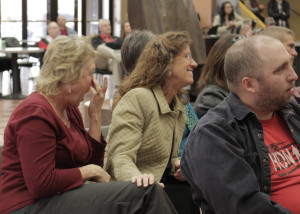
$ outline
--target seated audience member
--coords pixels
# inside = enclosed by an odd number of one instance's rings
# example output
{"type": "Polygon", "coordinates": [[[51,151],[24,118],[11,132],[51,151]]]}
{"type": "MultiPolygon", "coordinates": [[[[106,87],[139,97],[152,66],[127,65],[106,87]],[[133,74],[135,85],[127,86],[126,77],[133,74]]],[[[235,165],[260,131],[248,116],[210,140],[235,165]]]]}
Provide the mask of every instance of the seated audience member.
{"type": "MultiPolygon", "coordinates": [[[[124,39],[121,50],[122,62],[122,63],[126,70],[128,76],[129,76],[135,67],[136,63],[138,60],[145,46],[150,40],[150,39],[154,37],[153,33],[149,31],[145,31],[135,30],[129,35],[124,39]]],[[[197,122],[198,120],[197,116],[194,111],[189,101],[185,106],[186,118],[186,124],[180,147],[179,156],[181,156],[181,152],[184,144],[190,132],[197,122]]]]}
{"type": "Polygon", "coordinates": [[[240,35],[249,36],[253,35],[254,33],[253,25],[253,21],[250,19],[244,19],[239,33],[240,35]]]}
{"type": "Polygon", "coordinates": [[[121,33],[122,40],[124,40],[126,36],[127,36],[132,33],[132,29],[130,25],[129,21],[126,21],[122,24],[121,33]]]}
{"type": "Polygon", "coordinates": [[[284,0],[270,0],[268,4],[268,14],[269,16],[274,18],[276,27],[277,26],[285,27],[289,28],[289,25],[288,20],[290,16],[290,6],[288,1],[284,0]]]}
{"type": "Polygon", "coordinates": [[[270,27],[261,32],[260,34],[269,36],[279,40],[284,46],[290,55],[291,57],[291,64],[293,65],[294,60],[297,55],[298,55],[296,50],[295,47],[295,33],[291,30],[287,28],[283,27],[275,26],[271,26],[273,27],[270,27]]]}
{"type": "Polygon", "coordinates": [[[265,24],[266,28],[270,27],[275,26],[275,21],[273,17],[268,16],[268,17],[265,18],[265,24]]]}
{"type": "Polygon", "coordinates": [[[99,22],[99,30],[100,34],[93,37],[92,40],[92,46],[96,49],[97,53],[96,58],[96,67],[102,69],[107,69],[111,71],[112,70],[115,87],[119,87],[120,84],[122,80],[122,70],[120,64],[121,60],[121,56],[119,51],[114,51],[116,50],[120,50],[121,46],[122,46],[122,42],[121,38],[117,37],[111,35],[111,25],[109,20],[105,19],[100,19],[99,22]]]}
{"type": "Polygon", "coordinates": [[[51,42],[58,36],[59,28],[58,24],[55,22],[50,22],[47,26],[47,31],[48,35],[44,38],[41,39],[38,44],[39,48],[41,48],[45,50],[47,49],[49,43],[51,42]]]}
{"type": "Polygon", "coordinates": [[[258,0],[245,0],[245,2],[244,3],[247,8],[252,12],[263,22],[264,22],[264,17],[260,14],[263,12],[264,8],[265,8],[263,4],[260,4],[258,0]]]}
{"type": "Polygon", "coordinates": [[[94,51],[84,38],[72,38],[65,36],[60,36],[50,44],[44,58],[44,64],[39,75],[36,80],[36,92],[33,93],[18,106],[12,114],[5,130],[2,154],[0,185],[0,213],[30,213],[34,214],[45,213],[117,213],[135,213],[139,210],[145,213],[176,213],[175,209],[162,188],[152,180],[143,181],[141,177],[136,180],[138,186],[142,185],[146,188],[140,188],[129,182],[110,182],[110,175],[102,169],[104,153],[106,143],[101,135],[101,110],[107,87],[106,79],[102,88],[93,76],[95,67],[94,60],[94,51]],[[84,128],[82,118],[78,107],[84,96],[89,90],[92,94],[89,110],[90,126],[88,133],[84,128]],[[84,184],[85,181],[95,181],[89,184],[84,184]]]}
{"type": "Polygon", "coordinates": [[[209,53],[205,64],[201,73],[201,75],[197,84],[198,95],[194,105],[194,109],[199,119],[203,117],[207,112],[210,109],[218,105],[222,101],[229,95],[229,90],[227,84],[227,80],[224,71],[224,61],[227,51],[236,40],[242,38],[235,34],[227,34],[229,35],[224,35],[216,42],[212,48],[209,53]]]}
{"type": "Polygon", "coordinates": [[[191,42],[190,38],[187,32],[170,32],[156,36],[148,42],[141,55],[133,71],[120,87],[119,92],[114,102],[112,120],[108,135],[108,146],[106,155],[107,159],[105,164],[105,168],[111,175],[113,180],[129,180],[135,175],[140,174],[151,173],[154,177],[154,181],[161,182],[165,185],[165,190],[179,213],[199,213],[199,208],[193,204],[189,185],[181,174],[179,166],[180,161],[178,157],[178,154],[185,125],[185,111],[184,106],[187,102],[187,95],[183,95],[182,88],[193,83],[193,70],[197,65],[192,58],[189,46],[191,42]]]}
{"type": "Polygon", "coordinates": [[[197,124],[190,135],[184,149],[181,161],[181,171],[190,184],[192,189],[194,201],[201,207],[203,214],[212,213],[236,214],[245,213],[265,214],[300,213],[299,199],[300,195],[299,187],[300,171],[299,152],[300,140],[300,106],[294,102],[290,102],[293,91],[293,86],[298,77],[290,64],[290,56],[281,42],[271,37],[260,35],[255,35],[241,40],[232,45],[227,52],[224,65],[228,86],[231,92],[229,96],[215,108],[207,113],[197,124]]]}
{"type": "Polygon", "coordinates": [[[234,11],[231,3],[229,2],[226,2],[222,3],[219,13],[214,17],[213,22],[213,26],[218,26],[217,30],[217,34],[232,33],[237,33],[239,30],[243,22],[243,18],[235,12],[234,11]]]}
{"type": "Polygon", "coordinates": [[[241,15],[241,11],[239,3],[239,0],[215,0],[215,5],[213,13],[214,16],[218,14],[223,3],[226,2],[230,2],[233,7],[234,11],[238,14],[241,15]]]}
{"type": "Polygon", "coordinates": [[[125,69],[128,76],[129,76],[135,67],[136,63],[138,60],[146,44],[154,37],[153,33],[149,31],[145,31],[135,30],[129,35],[125,38],[122,44],[121,51],[122,64],[125,69]]]}
{"type": "Polygon", "coordinates": [[[264,23],[265,23],[265,27],[268,28],[272,26],[275,26],[275,21],[273,17],[266,17],[264,23]]]}
{"type": "MultiPolygon", "coordinates": [[[[295,47],[295,33],[291,30],[285,27],[273,26],[274,27],[270,27],[261,32],[262,35],[267,35],[279,40],[284,46],[290,55],[291,59],[291,63],[293,66],[295,57],[297,57],[298,54],[295,47]]],[[[300,87],[298,86],[299,87],[294,87],[294,94],[293,99],[300,103],[300,87]]]]}
{"type": "Polygon", "coordinates": [[[262,28],[257,28],[253,29],[253,35],[260,34],[265,29],[270,27],[275,26],[275,22],[273,18],[271,17],[266,17],[264,22],[265,26],[265,27],[264,29],[262,28]]]}
{"type": "Polygon", "coordinates": [[[64,35],[68,36],[77,35],[77,32],[74,30],[66,26],[66,20],[64,16],[58,16],[57,19],[57,23],[59,27],[59,35],[64,35]]]}

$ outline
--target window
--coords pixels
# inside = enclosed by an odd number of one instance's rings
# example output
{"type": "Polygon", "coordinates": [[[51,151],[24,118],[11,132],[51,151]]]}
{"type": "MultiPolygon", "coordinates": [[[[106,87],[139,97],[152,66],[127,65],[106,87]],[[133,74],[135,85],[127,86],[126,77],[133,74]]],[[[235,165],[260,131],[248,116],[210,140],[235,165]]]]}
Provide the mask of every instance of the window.
{"type": "Polygon", "coordinates": [[[22,40],[22,0],[1,0],[1,5],[0,3],[1,9],[1,37],[15,37],[19,40],[22,40]]]}
{"type": "Polygon", "coordinates": [[[96,33],[98,33],[98,27],[99,7],[99,1],[97,0],[87,0],[87,12],[88,10],[87,17],[87,24],[86,35],[90,35],[96,33]]]}
{"type": "Polygon", "coordinates": [[[43,36],[44,38],[47,34],[47,0],[27,0],[27,17],[28,21],[27,32],[27,40],[30,41],[39,41],[43,36]],[[35,8],[39,8],[38,10],[35,8]]]}
{"type": "Polygon", "coordinates": [[[75,30],[75,19],[78,17],[75,17],[76,12],[77,14],[77,9],[75,6],[75,1],[73,0],[59,0],[58,3],[58,15],[63,16],[65,17],[67,22],[66,25],[67,27],[75,30]]]}
{"type": "Polygon", "coordinates": [[[15,37],[19,40],[38,41],[47,35],[47,25],[51,20],[56,21],[57,15],[61,15],[65,17],[67,21],[67,26],[77,31],[79,35],[83,34],[88,36],[94,33],[98,33],[98,22],[99,18],[104,18],[112,20],[112,30],[118,35],[120,31],[120,14],[113,18],[111,13],[120,13],[120,6],[123,2],[120,0],[59,0],[55,1],[51,0],[0,0],[0,37],[15,37]],[[115,20],[117,21],[116,27],[114,26],[115,20]]]}

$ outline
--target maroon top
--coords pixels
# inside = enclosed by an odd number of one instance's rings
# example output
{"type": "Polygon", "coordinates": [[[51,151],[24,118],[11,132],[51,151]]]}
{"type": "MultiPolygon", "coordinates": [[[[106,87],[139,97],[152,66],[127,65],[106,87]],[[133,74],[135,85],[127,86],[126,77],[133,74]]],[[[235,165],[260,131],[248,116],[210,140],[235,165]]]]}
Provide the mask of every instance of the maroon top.
{"type": "Polygon", "coordinates": [[[0,183],[0,213],[6,213],[34,203],[40,198],[49,197],[76,188],[83,184],[82,176],[78,167],[90,164],[95,164],[103,166],[104,150],[107,143],[102,139],[101,143],[91,138],[85,130],[83,124],[81,115],[78,108],[70,107],[67,108],[67,113],[70,120],[70,128],[68,128],[56,114],[48,102],[43,96],[36,93],[33,93],[19,105],[12,114],[5,130],[4,137],[4,145],[2,153],[2,157],[0,183]]]}
{"type": "Polygon", "coordinates": [[[62,29],[64,30],[60,29],[60,35],[64,35],[68,36],[68,34],[67,29],[62,29]]]}

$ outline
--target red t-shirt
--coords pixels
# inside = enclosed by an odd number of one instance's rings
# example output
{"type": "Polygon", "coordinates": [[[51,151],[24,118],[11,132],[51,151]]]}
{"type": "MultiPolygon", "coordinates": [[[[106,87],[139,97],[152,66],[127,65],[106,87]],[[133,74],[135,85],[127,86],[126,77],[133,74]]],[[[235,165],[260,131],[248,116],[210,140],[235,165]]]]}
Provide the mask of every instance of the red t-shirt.
{"type": "Polygon", "coordinates": [[[265,143],[267,147],[270,160],[271,176],[272,185],[271,188],[271,199],[277,202],[284,207],[288,209],[295,214],[300,214],[300,207],[299,203],[300,197],[300,155],[299,146],[297,145],[292,137],[288,128],[284,121],[275,113],[270,120],[265,120],[259,121],[262,123],[263,127],[265,143]]]}

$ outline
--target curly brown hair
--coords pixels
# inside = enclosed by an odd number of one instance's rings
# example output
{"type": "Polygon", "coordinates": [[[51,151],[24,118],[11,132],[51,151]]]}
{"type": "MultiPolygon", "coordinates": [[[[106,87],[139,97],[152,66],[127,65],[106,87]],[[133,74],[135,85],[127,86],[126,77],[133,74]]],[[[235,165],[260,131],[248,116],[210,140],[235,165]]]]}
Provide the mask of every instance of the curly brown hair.
{"type": "MultiPolygon", "coordinates": [[[[113,104],[113,110],[120,100],[126,93],[132,89],[140,87],[147,88],[152,88],[159,85],[165,85],[168,77],[169,76],[170,66],[174,57],[188,45],[192,42],[187,31],[179,31],[177,32],[169,32],[156,36],[149,41],[142,53],[138,61],[136,66],[130,76],[124,81],[120,87],[113,104]]],[[[182,90],[180,90],[177,95],[181,100],[184,105],[187,101],[188,97],[187,93],[182,90]],[[183,93],[186,96],[182,96],[183,93]]]]}

